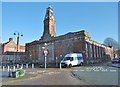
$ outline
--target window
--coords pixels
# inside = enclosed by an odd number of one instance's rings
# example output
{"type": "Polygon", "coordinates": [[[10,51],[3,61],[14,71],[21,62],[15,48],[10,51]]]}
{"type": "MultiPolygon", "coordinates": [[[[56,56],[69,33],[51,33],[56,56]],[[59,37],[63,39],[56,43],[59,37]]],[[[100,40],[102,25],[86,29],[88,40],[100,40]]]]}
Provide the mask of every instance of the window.
{"type": "Polygon", "coordinates": [[[80,59],[81,61],[82,57],[77,57],[79,61],[80,59]]]}
{"type": "Polygon", "coordinates": [[[88,56],[88,43],[86,41],[86,59],[88,56]]]}
{"type": "Polygon", "coordinates": [[[70,57],[70,61],[73,61],[73,57],[70,57]]]}
{"type": "Polygon", "coordinates": [[[99,47],[99,53],[101,59],[101,47],[99,47]]]}
{"type": "Polygon", "coordinates": [[[70,60],[71,57],[65,57],[63,60],[63,61],[70,60]]]}
{"type": "Polygon", "coordinates": [[[92,58],[92,45],[90,43],[90,55],[92,58]]]}
{"type": "Polygon", "coordinates": [[[96,49],[95,48],[96,48],[94,44],[94,57],[96,58],[96,49]]]}
{"type": "Polygon", "coordinates": [[[99,57],[99,47],[97,47],[97,57],[99,57]]]}

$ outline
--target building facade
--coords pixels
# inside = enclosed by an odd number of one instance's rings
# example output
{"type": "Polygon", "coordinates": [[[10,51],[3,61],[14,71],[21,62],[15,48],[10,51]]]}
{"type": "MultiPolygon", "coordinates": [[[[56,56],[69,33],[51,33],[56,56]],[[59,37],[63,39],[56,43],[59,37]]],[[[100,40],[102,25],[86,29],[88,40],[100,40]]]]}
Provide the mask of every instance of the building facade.
{"type": "Polygon", "coordinates": [[[13,38],[9,38],[9,41],[5,43],[4,43],[0,46],[2,46],[2,64],[5,65],[9,63],[10,63],[10,61],[13,63],[20,63],[21,61],[21,63],[25,61],[25,46],[23,46],[19,44],[18,43],[20,43],[19,40],[20,42],[20,37],[19,39],[17,44],[13,41],[13,38]]]}
{"type": "Polygon", "coordinates": [[[14,43],[13,38],[9,38],[9,41],[3,44],[3,54],[7,52],[25,52],[25,46],[15,44],[15,41],[14,43]]]}
{"type": "Polygon", "coordinates": [[[2,58],[2,43],[0,43],[0,64],[1,66],[2,58]]]}
{"type": "Polygon", "coordinates": [[[111,59],[113,56],[113,49],[109,47],[94,41],[90,39],[89,33],[84,30],[82,30],[78,32],[71,32],[64,35],[58,36],[56,36],[55,29],[55,19],[53,13],[53,8],[50,6],[49,6],[46,11],[46,14],[44,20],[44,29],[43,36],[38,40],[28,43],[26,43],[26,58],[28,58],[33,62],[45,63],[44,62],[44,50],[46,50],[48,51],[47,58],[47,63],[55,63],[56,61],[60,62],[64,56],[68,53],[82,53],[84,58],[84,62],[85,64],[101,62],[111,59]]]}

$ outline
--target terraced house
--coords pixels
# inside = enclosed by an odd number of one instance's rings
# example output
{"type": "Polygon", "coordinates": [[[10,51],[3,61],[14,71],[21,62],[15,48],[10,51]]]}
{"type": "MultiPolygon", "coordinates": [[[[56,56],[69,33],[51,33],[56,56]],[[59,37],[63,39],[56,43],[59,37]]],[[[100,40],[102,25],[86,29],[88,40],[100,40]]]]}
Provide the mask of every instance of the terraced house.
{"type": "Polygon", "coordinates": [[[84,58],[84,63],[87,64],[92,63],[103,62],[112,58],[113,58],[113,50],[112,48],[99,43],[92,40],[91,39],[88,32],[84,30],[81,30],[77,32],[70,32],[64,35],[58,36],[56,36],[55,28],[56,24],[53,12],[53,9],[50,5],[46,10],[46,12],[44,20],[44,31],[42,37],[38,40],[32,41],[34,42],[26,43],[26,58],[28,58],[32,61],[30,62],[35,62],[44,63],[44,50],[46,49],[48,51],[47,58],[47,64],[55,63],[56,61],[60,62],[61,59],[68,53],[74,53],[72,52],[78,53],[82,53],[84,58]]]}

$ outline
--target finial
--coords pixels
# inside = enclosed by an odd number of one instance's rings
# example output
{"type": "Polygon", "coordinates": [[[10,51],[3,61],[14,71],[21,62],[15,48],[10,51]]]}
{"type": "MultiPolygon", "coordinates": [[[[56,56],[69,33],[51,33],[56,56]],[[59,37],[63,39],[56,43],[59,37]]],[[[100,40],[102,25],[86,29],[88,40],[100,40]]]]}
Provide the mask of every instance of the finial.
{"type": "Polygon", "coordinates": [[[50,3],[48,7],[51,8],[52,8],[51,4],[50,3]]]}

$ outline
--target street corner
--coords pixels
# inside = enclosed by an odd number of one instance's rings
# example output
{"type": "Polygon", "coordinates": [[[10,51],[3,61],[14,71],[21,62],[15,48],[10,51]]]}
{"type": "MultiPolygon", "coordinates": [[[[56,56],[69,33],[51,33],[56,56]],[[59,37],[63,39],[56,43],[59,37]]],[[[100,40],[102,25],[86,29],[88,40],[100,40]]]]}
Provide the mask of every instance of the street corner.
{"type": "Polygon", "coordinates": [[[7,75],[5,79],[2,79],[2,84],[4,85],[8,85],[18,82],[24,81],[35,78],[39,75],[31,73],[26,73],[25,76],[17,78],[13,78],[12,76],[8,77],[7,75]]]}

